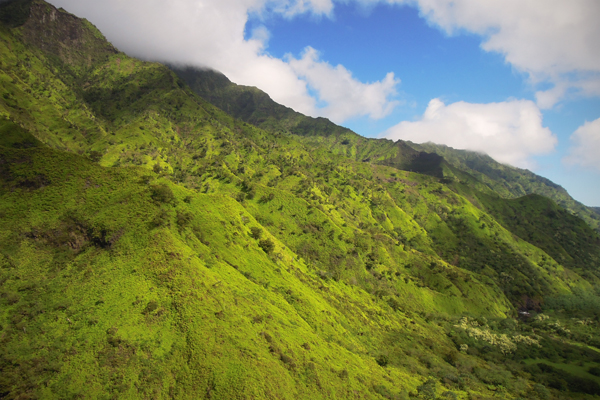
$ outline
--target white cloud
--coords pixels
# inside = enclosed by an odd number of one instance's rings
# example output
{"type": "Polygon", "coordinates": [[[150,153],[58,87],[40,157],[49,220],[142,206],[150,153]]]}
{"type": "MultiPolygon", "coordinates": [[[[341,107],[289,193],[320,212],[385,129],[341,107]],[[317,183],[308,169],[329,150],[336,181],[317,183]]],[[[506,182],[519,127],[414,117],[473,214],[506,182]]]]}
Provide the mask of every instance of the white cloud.
{"type": "Polygon", "coordinates": [[[572,148],[570,148],[569,155],[563,159],[564,162],[571,165],[578,165],[594,169],[600,171],[600,118],[591,122],[587,122],[576,130],[571,137],[572,148]]]}
{"type": "Polygon", "coordinates": [[[332,13],[334,6],[332,0],[272,0],[267,2],[267,6],[270,6],[273,11],[282,14],[287,17],[291,17],[298,14],[309,12],[319,15],[329,15],[332,13]]]}
{"type": "Polygon", "coordinates": [[[394,4],[410,4],[418,7],[427,20],[449,34],[453,34],[468,31],[484,37],[482,46],[484,50],[502,54],[507,62],[513,65],[516,69],[529,75],[532,84],[536,87],[541,83],[551,83],[556,87],[546,90],[539,90],[536,94],[540,108],[550,108],[569,93],[587,96],[600,96],[600,47],[598,43],[600,36],[600,1],[596,0],[443,0],[356,0],[360,3],[367,4],[385,3],[394,4]]]}
{"type": "Polygon", "coordinates": [[[289,63],[295,73],[300,77],[306,80],[310,88],[314,89],[319,99],[328,104],[320,112],[335,122],[340,122],[352,117],[368,115],[375,119],[379,119],[388,115],[398,103],[388,99],[396,94],[395,86],[400,82],[395,78],[393,73],[389,73],[382,81],[369,84],[362,83],[355,79],[347,69],[341,65],[333,66],[319,60],[319,53],[314,49],[308,46],[300,59],[289,56],[289,63]]]}
{"type": "Polygon", "coordinates": [[[389,97],[394,94],[393,86],[397,83],[390,74],[380,82],[365,84],[355,79],[347,69],[341,66],[333,67],[315,57],[283,60],[271,56],[265,51],[269,38],[269,31],[264,27],[253,30],[249,39],[245,39],[245,29],[249,14],[277,13],[289,18],[300,13],[311,13],[318,16],[329,16],[333,9],[333,0],[173,0],[166,3],[162,0],[50,0],[54,5],[62,7],[75,14],[87,18],[99,28],[115,46],[131,55],[147,59],[208,67],[222,72],[234,82],[244,85],[255,86],[268,93],[275,101],[312,116],[325,115],[340,123],[347,119],[360,115],[367,115],[373,118],[380,118],[388,113],[395,104],[389,97]],[[350,85],[344,93],[359,101],[360,107],[351,107],[347,97],[333,95],[331,86],[335,82],[350,85]],[[320,79],[323,73],[327,74],[328,80],[320,79]],[[316,99],[310,94],[317,93],[316,99]]]}
{"type": "Polygon", "coordinates": [[[421,119],[413,122],[405,121],[389,129],[384,135],[393,140],[403,139],[419,143],[430,142],[444,144],[457,149],[464,149],[486,153],[497,161],[524,168],[532,168],[536,164],[531,160],[532,156],[551,152],[557,143],[557,139],[548,128],[543,127],[541,112],[533,102],[528,100],[514,100],[497,103],[478,104],[459,102],[446,105],[439,99],[432,99],[421,119]]]}

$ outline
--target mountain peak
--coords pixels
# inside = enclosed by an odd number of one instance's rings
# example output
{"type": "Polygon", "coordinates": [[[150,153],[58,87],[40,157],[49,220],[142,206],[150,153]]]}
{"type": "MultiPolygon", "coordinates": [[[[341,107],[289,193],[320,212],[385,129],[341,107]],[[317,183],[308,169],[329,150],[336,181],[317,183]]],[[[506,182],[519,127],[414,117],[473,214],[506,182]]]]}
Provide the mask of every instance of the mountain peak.
{"type": "Polygon", "coordinates": [[[98,29],[89,22],[54,6],[42,0],[14,0],[1,4],[0,9],[0,18],[5,25],[14,28],[19,27],[18,34],[22,35],[24,41],[50,55],[59,59],[66,65],[72,68],[79,68],[88,69],[97,62],[105,60],[108,56],[119,52],[106,39],[98,29]]]}

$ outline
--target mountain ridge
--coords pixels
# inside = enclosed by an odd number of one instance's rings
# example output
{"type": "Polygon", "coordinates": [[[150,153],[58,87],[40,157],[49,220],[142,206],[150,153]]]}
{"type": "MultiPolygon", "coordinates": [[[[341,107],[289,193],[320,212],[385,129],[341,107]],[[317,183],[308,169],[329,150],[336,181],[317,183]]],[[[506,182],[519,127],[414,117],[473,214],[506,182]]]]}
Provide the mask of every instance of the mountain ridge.
{"type": "MultiPolygon", "coordinates": [[[[258,88],[236,85],[224,75],[216,71],[191,67],[170,66],[197,94],[221,109],[247,122],[271,131],[284,130],[300,135],[312,135],[316,132],[327,137],[332,136],[356,135],[365,141],[373,140],[360,137],[349,129],[338,126],[326,119],[307,117],[287,107],[278,104],[258,88]]],[[[454,167],[471,174],[500,196],[507,198],[515,198],[535,193],[548,197],[586,221],[593,229],[600,230],[600,221],[591,209],[573,199],[563,188],[547,179],[526,170],[500,164],[487,155],[483,158],[477,153],[464,150],[455,150],[450,147],[431,143],[419,144],[400,140],[395,143],[405,143],[419,154],[420,160],[413,164],[396,164],[399,168],[443,177],[442,159],[430,159],[418,152],[433,154],[442,157],[454,167]]],[[[411,155],[401,154],[405,159],[411,155]]]]}

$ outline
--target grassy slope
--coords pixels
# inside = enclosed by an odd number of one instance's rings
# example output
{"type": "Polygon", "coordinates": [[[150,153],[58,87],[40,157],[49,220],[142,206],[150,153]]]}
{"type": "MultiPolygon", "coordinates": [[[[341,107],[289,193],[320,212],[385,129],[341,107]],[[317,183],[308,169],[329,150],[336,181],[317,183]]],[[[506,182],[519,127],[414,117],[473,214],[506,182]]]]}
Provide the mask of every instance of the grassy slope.
{"type": "MultiPolygon", "coordinates": [[[[464,313],[498,319],[513,312],[520,299],[570,293],[570,287],[589,288],[590,284],[534,246],[514,237],[491,215],[474,206],[476,198],[467,189],[451,191],[436,178],[361,161],[377,154],[381,141],[365,147],[344,144],[314,147],[296,135],[268,132],[234,119],[196,96],[165,66],[132,59],[97,40],[102,36],[85,22],[36,0],[36,10],[26,24],[13,30],[2,29],[2,98],[0,104],[2,119],[1,262],[2,392],[11,399],[28,393],[47,398],[73,397],[84,385],[94,398],[119,397],[238,398],[401,398],[409,392],[425,393],[428,387],[419,386],[429,376],[434,376],[440,391],[451,390],[461,396],[492,393],[484,375],[471,374],[474,366],[489,371],[499,359],[455,352],[457,341],[448,338],[454,316],[464,313]],[[45,15],[54,15],[57,26],[72,24],[80,43],[92,42],[90,57],[76,57],[69,51],[71,38],[57,27],[49,37],[61,44],[38,50],[34,33],[45,15]],[[503,277],[525,267],[532,271],[513,284],[503,277]],[[470,380],[460,384],[453,378],[463,374],[470,380]],[[491,245],[497,257],[486,258],[491,245]],[[99,165],[73,152],[99,160],[99,165]]],[[[501,370],[511,394],[526,393],[532,387],[517,374],[501,370]]],[[[405,162],[396,151],[397,163],[405,162]]]]}
{"type": "Polygon", "coordinates": [[[542,196],[532,194],[506,202],[498,202],[496,198],[490,196],[480,197],[487,210],[505,226],[510,226],[510,230],[522,238],[544,250],[553,258],[562,264],[574,269],[583,268],[594,274],[598,274],[598,269],[594,267],[600,259],[600,236],[581,220],[572,215],[549,199],[542,196]],[[522,219],[521,215],[528,215],[532,218],[522,219]]]}
{"type": "MultiPolygon", "coordinates": [[[[76,156],[44,149],[3,151],[2,160],[13,165],[4,183],[3,210],[3,287],[12,289],[4,293],[3,310],[3,387],[15,394],[49,384],[41,393],[65,399],[84,389],[90,398],[112,390],[123,394],[157,389],[157,384],[189,399],[213,391],[216,397],[235,398],[266,393],[278,398],[327,397],[327,390],[319,390],[315,381],[332,382],[341,380],[336,374],[344,370],[353,375],[374,369],[368,379],[382,379],[383,372],[368,355],[368,343],[356,342],[343,326],[368,332],[378,329],[375,321],[349,320],[331,305],[350,297],[361,306],[361,311],[379,310],[367,297],[346,286],[325,287],[282,247],[280,260],[271,260],[248,234],[248,225],[257,224],[235,201],[218,195],[202,195],[175,188],[175,200],[162,204],[153,201],[147,185],[138,183],[147,172],[137,169],[113,170],[100,168],[76,156]],[[36,187],[23,183],[37,180],[43,174],[44,186],[36,187]],[[158,227],[154,219],[164,211],[168,218],[158,227]],[[178,224],[180,214],[195,216],[178,224]],[[311,379],[307,388],[295,379],[311,379]],[[197,236],[211,238],[202,244],[197,236]],[[23,191],[28,192],[27,201],[23,201],[23,191]],[[185,203],[181,198],[192,195],[185,203]]],[[[350,386],[327,385],[332,395],[347,397],[350,386]]],[[[393,328],[403,330],[403,317],[385,320],[393,328]]],[[[394,379],[407,378],[399,371],[394,371],[394,379]]]]}
{"type": "MultiPolygon", "coordinates": [[[[539,303],[546,292],[566,290],[567,285],[557,284],[556,280],[573,276],[554,261],[546,262],[546,256],[526,242],[531,239],[517,230],[513,224],[501,222],[505,215],[498,213],[493,217],[480,211],[486,203],[478,201],[478,197],[493,198],[500,207],[508,207],[509,201],[494,196],[496,191],[469,173],[457,169],[434,154],[428,159],[425,153],[418,153],[403,142],[393,143],[387,140],[366,139],[326,121],[305,117],[275,103],[257,89],[237,86],[216,72],[174,68],[176,72],[197,92],[232,113],[268,129],[274,129],[270,120],[262,117],[269,115],[284,119],[277,128],[280,136],[286,128],[295,133],[298,129],[289,122],[293,120],[303,125],[326,125],[325,134],[321,135],[316,130],[292,136],[302,143],[316,149],[328,157],[337,156],[336,160],[355,160],[369,163],[371,171],[340,182],[342,186],[349,182],[355,187],[366,181],[379,183],[365,195],[370,204],[378,190],[387,191],[391,202],[384,202],[411,214],[418,225],[427,231],[429,242],[435,252],[447,262],[485,275],[501,286],[514,303],[524,306],[532,300],[539,303]],[[440,181],[462,196],[456,197],[435,179],[422,176],[416,181],[401,179],[405,176],[418,176],[391,169],[377,179],[377,164],[408,170],[417,170],[436,177],[443,177],[440,181]]],[[[570,246],[565,236],[578,234],[563,223],[565,237],[558,240],[560,245],[570,246]]],[[[387,207],[371,207],[371,214],[378,209],[379,219],[387,219],[387,207]]],[[[522,216],[530,226],[538,227],[540,221],[526,214],[522,216]]],[[[581,237],[593,242],[596,235],[588,229],[581,237]]],[[[392,229],[393,237],[407,240],[402,233],[392,229]]],[[[593,269],[597,269],[599,259],[593,258],[589,264],[593,269]]],[[[335,175],[331,175],[323,185],[327,187],[335,175]]],[[[554,242],[543,249],[551,252],[554,242]]],[[[595,253],[596,249],[592,246],[585,249],[595,253]]],[[[592,277],[592,283],[598,278],[592,277]]]]}

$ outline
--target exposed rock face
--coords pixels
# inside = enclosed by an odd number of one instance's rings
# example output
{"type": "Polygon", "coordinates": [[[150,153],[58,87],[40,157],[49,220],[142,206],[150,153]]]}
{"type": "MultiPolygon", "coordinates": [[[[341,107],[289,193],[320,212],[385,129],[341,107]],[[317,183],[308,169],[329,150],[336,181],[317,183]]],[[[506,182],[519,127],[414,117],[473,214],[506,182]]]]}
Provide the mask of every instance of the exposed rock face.
{"type": "Polygon", "coordinates": [[[77,69],[81,68],[88,69],[98,62],[106,60],[108,56],[119,53],[104,37],[101,33],[86,20],[78,18],[62,9],[58,9],[44,2],[35,1],[31,3],[29,17],[23,25],[22,30],[25,41],[41,49],[48,54],[59,58],[64,64],[77,69]]]}

